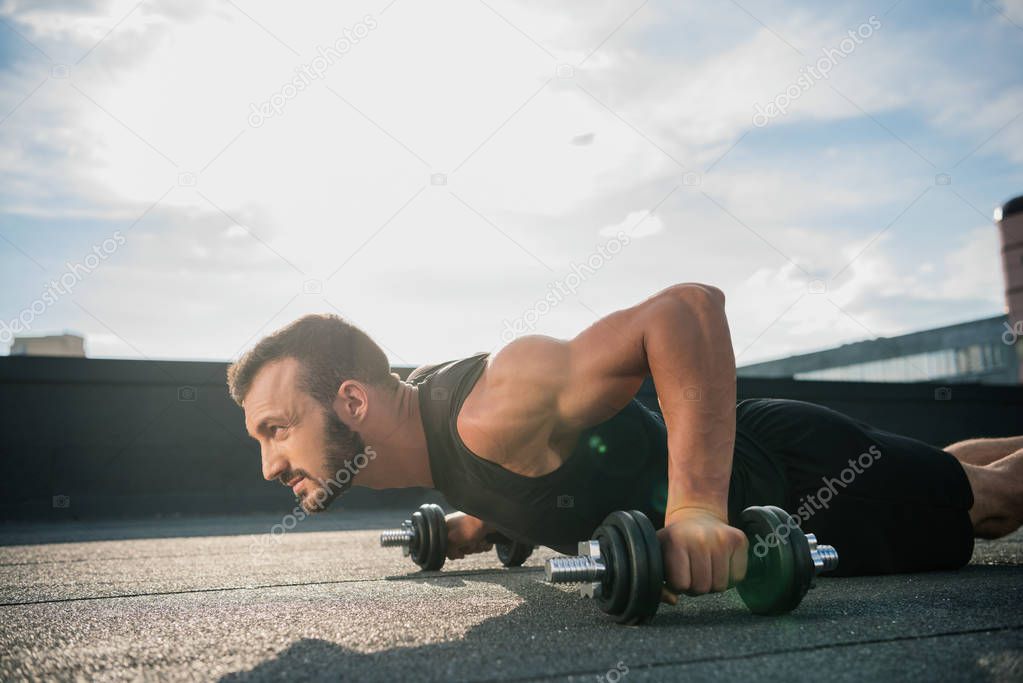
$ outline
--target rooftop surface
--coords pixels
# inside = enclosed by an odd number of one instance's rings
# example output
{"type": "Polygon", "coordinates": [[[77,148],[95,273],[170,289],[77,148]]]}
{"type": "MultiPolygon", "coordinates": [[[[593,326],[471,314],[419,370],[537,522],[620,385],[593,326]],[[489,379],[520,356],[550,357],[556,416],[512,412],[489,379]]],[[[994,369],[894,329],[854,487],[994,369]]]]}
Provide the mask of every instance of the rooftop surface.
{"type": "Polygon", "coordinates": [[[1023,534],[977,545],[972,564],[959,572],[820,580],[796,612],[780,618],[749,615],[734,592],[685,600],[677,607],[663,607],[653,623],[639,628],[616,626],[569,588],[542,584],[542,560],[553,553],[539,550],[521,569],[502,569],[492,552],[448,563],[442,572],[422,573],[396,550],[378,547],[378,529],[396,525],[405,515],[401,512],[335,512],[307,520],[266,547],[252,544],[279,519],[250,517],[78,523],[0,524],[0,679],[153,679],[198,680],[517,681],[784,680],[1023,680],[1023,534]]]}

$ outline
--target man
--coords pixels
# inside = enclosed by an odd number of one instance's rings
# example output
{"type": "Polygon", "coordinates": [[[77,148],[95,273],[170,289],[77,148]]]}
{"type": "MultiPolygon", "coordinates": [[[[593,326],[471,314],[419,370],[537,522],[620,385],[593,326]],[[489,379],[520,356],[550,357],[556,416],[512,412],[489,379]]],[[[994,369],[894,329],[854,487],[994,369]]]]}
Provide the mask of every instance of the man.
{"type": "Polygon", "coordinates": [[[746,575],[747,542],[743,533],[730,525],[746,505],[777,505],[798,516],[805,532],[813,532],[840,551],[842,575],[957,568],[970,561],[974,536],[993,538],[1012,532],[1023,522],[1023,438],[972,440],[941,449],[865,425],[828,409],[803,402],[765,399],[736,403],[735,363],[721,291],[705,284],[679,284],[602,319],[569,341],[533,335],[514,340],[498,352],[417,369],[404,383],[391,372],[384,352],[363,332],[337,316],[308,315],[262,340],[227,371],[231,395],[244,408],[247,431],[260,443],[264,477],[291,487],[307,511],[321,510],[354,482],[372,488],[423,486],[439,489],[462,513],[449,516],[449,557],[489,549],[483,537],[493,529],[522,540],[570,552],[614,509],[642,509],[658,528],[665,562],[666,599],[723,590],[746,575]],[[663,418],[633,399],[648,374],[655,384],[663,418]]]}

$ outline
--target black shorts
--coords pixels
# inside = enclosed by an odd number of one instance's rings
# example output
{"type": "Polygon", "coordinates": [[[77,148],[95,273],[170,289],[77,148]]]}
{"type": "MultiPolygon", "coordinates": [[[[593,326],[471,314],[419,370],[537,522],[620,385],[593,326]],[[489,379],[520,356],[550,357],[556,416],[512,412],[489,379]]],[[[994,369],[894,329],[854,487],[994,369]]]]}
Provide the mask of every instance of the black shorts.
{"type": "Polygon", "coordinates": [[[914,439],[880,430],[825,407],[799,401],[776,399],[749,399],[737,406],[737,433],[729,500],[729,517],[734,524],[741,510],[750,505],[777,505],[798,518],[804,532],[816,534],[820,542],[835,546],[841,558],[835,575],[883,574],[960,568],[970,561],[975,541],[968,513],[973,504],[973,494],[962,465],[949,453],[914,439]]]}

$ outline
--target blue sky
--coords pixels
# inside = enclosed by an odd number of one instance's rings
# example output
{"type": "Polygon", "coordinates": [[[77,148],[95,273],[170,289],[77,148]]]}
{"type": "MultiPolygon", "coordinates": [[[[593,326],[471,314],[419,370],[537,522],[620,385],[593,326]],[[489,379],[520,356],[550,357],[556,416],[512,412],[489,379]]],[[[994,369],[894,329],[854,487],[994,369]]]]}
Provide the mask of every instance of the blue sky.
{"type": "Polygon", "coordinates": [[[459,2],[428,8],[408,0],[311,5],[300,12],[271,2],[7,2],[0,5],[0,328],[43,334],[72,330],[86,335],[89,354],[97,357],[230,359],[276,327],[310,311],[341,312],[382,342],[395,364],[417,364],[500,347],[510,329],[570,338],[605,313],[630,305],[674,282],[705,281],[723,288],[740,364],[997,314],[1004,310],[994,207],[1023,190],[1023,1],[845,3],[838,9],[811,2],[633,3],[459,2]],[[788,91],[786,111],[756,123],[753,115],[788,91]],[[807,78],[805,68],[829,61],[827,77],[807,78]],[[270,100],[280,106],[260,118],[251,113],[270,100]],[[557,284],[568,294],[544,303],[557,284]],[[54,295],[51,281],[72,284],[54,295]]]}

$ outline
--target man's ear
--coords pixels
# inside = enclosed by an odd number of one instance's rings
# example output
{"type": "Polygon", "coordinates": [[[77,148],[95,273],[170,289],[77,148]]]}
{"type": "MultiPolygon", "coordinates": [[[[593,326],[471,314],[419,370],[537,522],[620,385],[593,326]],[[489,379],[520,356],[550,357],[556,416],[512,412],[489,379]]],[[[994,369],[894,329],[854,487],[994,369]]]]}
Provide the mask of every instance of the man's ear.
{"type": "Polygon", "coordinates": [[[346,380],[340,386],[333,402],[333,408],[343,422],[351,426],[359,423],[365,419],[368,408],[368,394],[364,385],[356,380],[346,380]]]}

